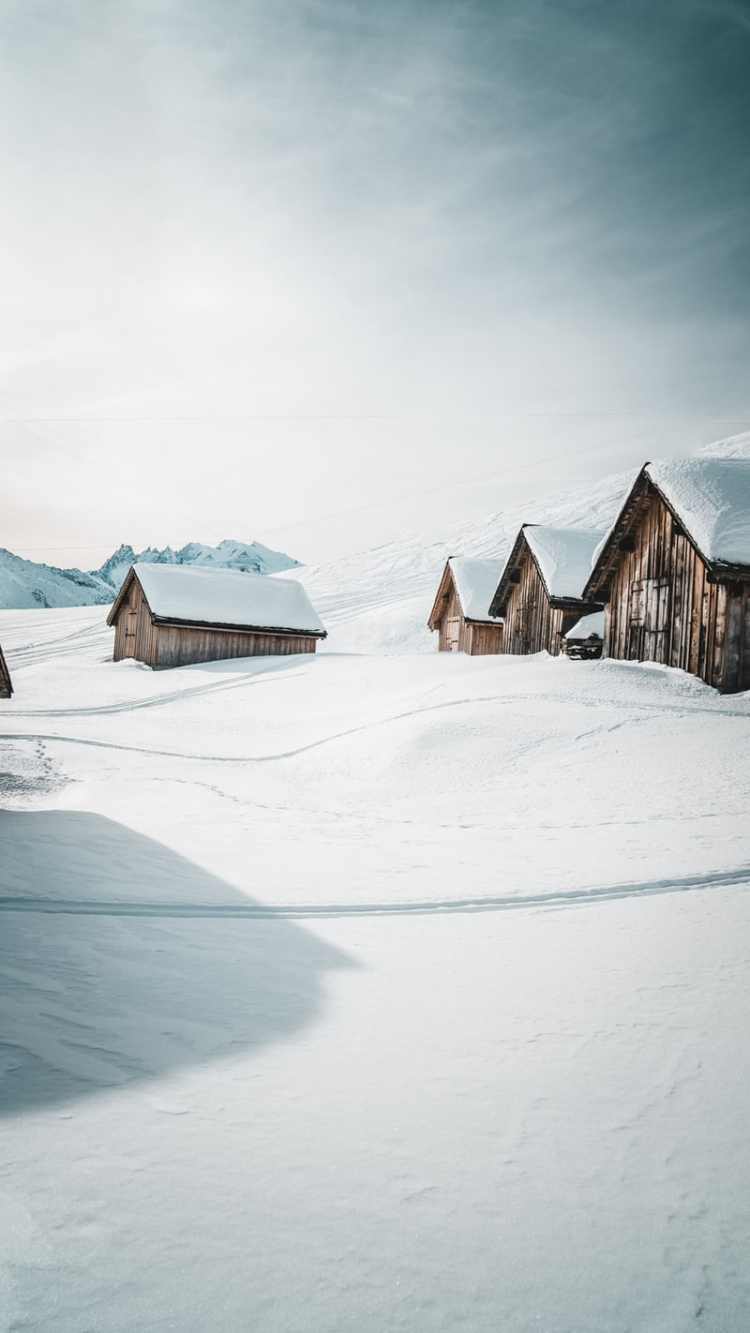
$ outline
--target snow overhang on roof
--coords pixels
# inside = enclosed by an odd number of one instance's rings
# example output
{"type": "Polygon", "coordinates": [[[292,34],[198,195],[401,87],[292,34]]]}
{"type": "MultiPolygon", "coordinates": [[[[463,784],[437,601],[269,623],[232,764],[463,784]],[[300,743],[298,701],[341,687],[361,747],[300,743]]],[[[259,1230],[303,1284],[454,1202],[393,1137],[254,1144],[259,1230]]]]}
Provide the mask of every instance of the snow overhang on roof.
{"type": "Polygon", "coordinates": [[[568,604],[584,601],[584,587],[589,577],[593,553],[601,542],[603,534],[597,530],[549,527],[544,525],[524,524],[520,531],[505,567],[491,608],[497,613],[503,613],[512,580],[512,573],[520,561],[526,545],[530,552],[551,602],[568,604]]]}
{"type": "Polygon", "coordinates": [[[294,580],[234,570],[176,565],[144,563],[133,565],[107,619],[111,624],[131,573],[139,580],[152,615],[156,620],[243,629],[276,630],[324,637],[326,632],[302,585],[294,580]]]}
{"type": "Polygon", "coordinates": [[[688,539],[716,577],[750,579],[750,459],[708,457],[646,463],[638,474],[613,524],[596,551],[585,594],[593,596],[605,596],[609,581],[619,560],[623,542],[635,527],[640,509],[653,487],[659,494],[688,539]]]}
{"type": "Polygon", "coordinates": [[[646,464],[646,473],[681,522],[700,552],[709,563],[750,567],[750,459],[705,458],[646,464]]]}
{"type": "Polygon", "coordinates": [[[565,639],[570,641],[594,639],[603,640],[604,634],[604,611],[596,611],[582,617],[564,635],[565,639]]]}
{"type": "Polygon", "coordinates": [[[494,624],[502,624],[501,618],[490,616],[489,608],[501,576],[503,565],[502,560],[476,559],[461,557],[451,557],[449,563],[461,608],[465,619],[473,621],[494,624]]]}

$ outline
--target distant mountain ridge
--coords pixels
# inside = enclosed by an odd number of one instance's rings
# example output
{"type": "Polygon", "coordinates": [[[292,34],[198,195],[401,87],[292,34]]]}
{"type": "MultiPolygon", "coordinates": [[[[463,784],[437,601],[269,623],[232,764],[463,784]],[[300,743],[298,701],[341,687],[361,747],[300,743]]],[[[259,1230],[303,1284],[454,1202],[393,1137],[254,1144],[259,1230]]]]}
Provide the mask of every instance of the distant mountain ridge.
{"type": "Polygon", "coordinates": [[[271,574],[298,567],[300,563],[291,557],[255,541],[248,543],[226,539],[215,546],[192,542],[176,550],[168,546],[162,549],[149,547],[137,553],[131,545],[122,544],[97,570],[64,569],[24,559],[0,547],[0,609],[94,605],[110,603],[132,563],[191,564],[234,569],[262,574],[271,574]]]}

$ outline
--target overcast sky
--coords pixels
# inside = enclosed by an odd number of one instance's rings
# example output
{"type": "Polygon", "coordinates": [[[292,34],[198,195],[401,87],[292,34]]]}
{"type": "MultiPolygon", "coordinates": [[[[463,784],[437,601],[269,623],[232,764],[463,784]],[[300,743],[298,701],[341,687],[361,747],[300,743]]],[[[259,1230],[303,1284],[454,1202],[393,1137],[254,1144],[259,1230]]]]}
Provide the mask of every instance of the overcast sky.
{"type": "Polygon", "coordinates": [[[0,545],[51,563],[97,564],[120,540],[139,545],[256,537],[313,560],[424,528],[432,533],[516,499],[750,428],[748,289],[750,276],[750,6],[730,0],[172,0],[0,0],[0,131],[3,195],[0,223],[0,437],[4,480],[0,545]]]}

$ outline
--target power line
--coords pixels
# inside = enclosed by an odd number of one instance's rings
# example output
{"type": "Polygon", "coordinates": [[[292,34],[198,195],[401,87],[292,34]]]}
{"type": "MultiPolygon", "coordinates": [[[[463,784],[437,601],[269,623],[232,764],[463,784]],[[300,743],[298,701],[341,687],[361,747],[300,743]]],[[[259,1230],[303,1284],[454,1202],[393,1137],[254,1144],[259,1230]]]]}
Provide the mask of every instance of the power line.
{"type": "MultiPolygon", "coordinates": [[[[359,422],[367,421],[404,422],[435,419],[435,414],[421,413],[393,414],[330,414],[295,414],[217,414],[198,416],[169,416],[161,417],[139,416],[90,416],[0,417],[0,424],[36,425],[51,424],[193,425],[198,424],[226,424],[252,422],[359,422]]],[[[480,416],[474,415],[452,417],[450,413],[437,415],[441,421],[468,422],[487,419],[497,420],[532,419],[561,419],[690,420],[735,423],[750,420],[750,409],[733,415],[659,411],[643,412],[590,409],[574,410],[532,410],[498,411],[491,409],[480,416]]]]}

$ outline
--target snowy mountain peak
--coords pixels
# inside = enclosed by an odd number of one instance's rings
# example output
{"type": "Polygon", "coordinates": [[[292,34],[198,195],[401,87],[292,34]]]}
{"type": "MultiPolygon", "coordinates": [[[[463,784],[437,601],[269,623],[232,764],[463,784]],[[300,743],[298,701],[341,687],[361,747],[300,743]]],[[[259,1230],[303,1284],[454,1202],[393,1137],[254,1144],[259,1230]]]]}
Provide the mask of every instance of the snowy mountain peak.
{"type": "Polygon", "coordinates": [[[261,574],[269,574],[296,567],[300,563],[286,554],[274,550],[256,542],[244,543],[237,540],[223,539],[216,547],[198,542],[191,542],[176,550],[168,546],[161,549],[150,547],[136,553],[131,545],[122,545],[96,572],[108,581],[118,584],[131,564],[138,563],[215,565],[224,568],[228,567],[261,574]]]}
{"type": "Polygon", "coordinates": [[[180,549],[148,547],[137,553],[131,544],[122,543],[98,569],[86,572],[76,569],[62,569],[24,559],[0,548],[0,608],[58,607],[103,604],[111,602],[130,566],[135,563],[174,564],[196,564],[263,574],[270,574],[298,567],[300,562],[287,555],[257,542],[245,543],[224,538],[216,547],[196,542],[188,543],[180,549]]]}

